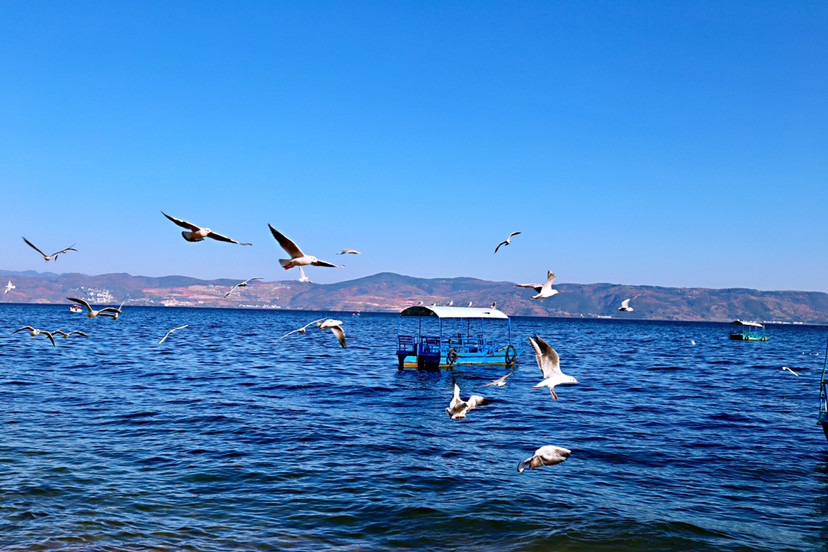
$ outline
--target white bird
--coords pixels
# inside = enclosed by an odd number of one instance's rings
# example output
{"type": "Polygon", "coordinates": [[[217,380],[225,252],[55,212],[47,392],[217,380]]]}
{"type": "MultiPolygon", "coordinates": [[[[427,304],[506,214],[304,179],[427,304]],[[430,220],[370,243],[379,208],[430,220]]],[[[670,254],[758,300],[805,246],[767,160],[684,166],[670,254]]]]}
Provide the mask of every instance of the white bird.
{"type": "Polygon", "coordinates": [[[497,386],[502,387],[506,385],[506,380],[513,375],[514,372],[511,372],[494,380],[493,381],[482,386],[483,387],[497,386]]]}
{"type": "Polygon", "coordinates": [[[576,378],[563,374],[560,368],[559,356],[555,350],[535,333],[534,338],[530,336],[529,341],[535,352],[537,363],[543,374],[544,379],[532,388],[548,387],[553,400],[557,400],[558,396],[554,389],[556,385],[567,384],[579,384],[576,378]]]}
{"type": "Polygon", "coordinates": [[[159,344],[161,344],[173,333],[178,330],[188,327],[188,324],[185,324],[185,325],[171,329],[167,333],[159,342],[159,344]]]}
{"type": "Polygon", "coordinates": [[[502,246],[511,244],[511,239],[512,237],[521,233],[520,231],[516,231],[518,232],[513,232],[508,236],[506,240],[503,241],[498,244],[493,253],[497,253],[498,249],[502,246]]]}
{"type": "Polygon", "coordinates": [[[16,286],[11,282],[13,281],[9,280],[5,287],[4,292],[4,294],[8,294],[11,290],[16,288],[16,286]]]}
{"type": "Polygon", "coordinates": [[[491,307],[489,308],[493,309],[496,309],[496,302],[492,302],[491,307]]]}
{"type": "Polygon", "coordinates": [[[224,297],[227,298],[236,288],[241,287],[245,287],[249,284],[248,283],[254,280],[262,280],[262,278],[260,277],[254,277],[246,280],[242,282],[238,283],[231,287],[231,289],[226,293],[224,297]]]}
{"type": "Polygon", "coordinates": [[[309,277],[306,276],[304,271],[302,267],[300,265],[299,267],[300,275],[299,282],[304,283],[312,283],[312,282],[309,277]]]}
{"type": "Polygon", "coordinates": [[[98,310],[92,309],[88,302],[82,299],[77,298],[67,297],[68,300],[75,302],[81,305],[87,309],[86,316],[90,318],[95,318],[100,315],[107,316],[111,316],[115,318],[113,315],[117,313],[119,314],[120,310],[114,307],[106,307],[102,309],[98,310]]]}
{"type": "Polygon", "coordinates": [[[279,259],[279,262],[284,269],[287,270],[296,266],[304,266],[311,265],[327,267],[337,267],[339,266],[326,261],[318,260],[315,256],[307,255],[291,240],[276,230],[272,225],[268,224],[271,232],[280,245],[291,257],[290,259],[279,259]]]}
{"type": "Polygon", "coordinates": [[[528,464],[529,469],[535,469],[544,466],[557,464],[566,460],[571,454],[571,450],[551,445],[545,445],[536,450],[534,455],[522,461],[518,464],[517,471],[522,473],[528,464]]]}
{"type": "Polygon", "coordinates": [[[617,310],[625,312],[631,312],[634,310],[631,306],[630,308],[629,305],[630,299],[629,298],[622,301],[621,305],[617,310]]]}
{"type": "Polygon", "coordinates": [[[280,340],[285,338],[290,335],[296,333],[305,333],[308,327],[320,323],[326,319],[317,319],[297,329],[291,331],[284,335],[279,338],[280,340]]]}
{"type": "Polygon", "coordinates": [[[338,253],[336,254],[338,255],[351,254],[360,254],[360,252],[356,250],[352,249],[344,249],[338,253]]]}
{"type": "Polygon", "coordinates": [[[521,287],[534,289],[538,293],[530,298],[535,300],[550,297],[559,293],[559,291],[551,287],[556,277],[552,271],[548,271],[546,283],[540,284],[514,284],[518,287],[521,287]]]}
{"type": "Polygon", "coordinates": [[[74,247],[75,244],[57,252],[50,255],[47,255],[42,251],[30,242],[24,237],[22,237],[23,241],[28,245],[34,249],[43,256],[44,260],[47,262],[51,260],[57,260],[58,256],[65,253],[69,251],[78,251],[74,247]]]}
{"type": "Polygon", "coordinates": [[[474,302],[470,301],[469,302],[467,306],[469,308],[471,308],[473,303],[474,302]]]}
{"type": "Polygon", "coordinates": [[[317,326],[320,330],[331,329],[337,340],[342,347],[342,348],[346,348],[345,332],[341,327],[343,323],[342,321],[331,319],[325,319],[317,322],[317,326]]]}
{"type": "Polygon", "coordinates": [[[799,374],[794,371],[789,367],[788,366],[784,366],[779,370],[782,371],[787,371],[798,377],[799,377],[799,374]]]}
{"type": "Polygon", "coordinates": [[[24,330],[28,330],[30,336],[45,335],[52,343],[54,347],[56,344],[52,334],[50,332],[34,328],[31,326],[25,326],[19,329],[12,332],[13,334],[24,330]]]}
{"type": "Polygon", "coordinates": [[[60,330],[56,330],[51,333],[54,335],[60,335],[64,338],[67,339],[72,335],[77,334],[83,337],[88,337],[88,335],[84,332],[77,330],[66,332],[60,330]]]}
{"type": "Polygon", "coordinates": [[[460,389],[455,381],[453,389],[453,396],[446,410],[451,419],[461,419],[465,418],[468,412],[473,409],[483,405],[487,404],[492,401],[479,395],[471,395],[468,400],[464,400],[460,399],[460,389]]]}
{"type": "Polygon", "coordinates": [[[122,309],[125,303],[127,302],[129,298],[125,298],[118,308],[111,307],[109,308],[115,310],[109,310],[105,312],[98,313],[103,316],[111,317],[113,320],[117,320],[122,313],[122,309]]]}
{"type": "Polygon", "coordinates": [[[196,242],[201,241],[205,238],[210,238],[221,241],[246,246],[253,245],[250,243],[243,243],[214,232],[209,228],[203,228],[189,222],[168,215],[162,211],[162,214],[177,225],[191,231],[182,231],[181,233],[184,239],[189,242],[196,242]]]}

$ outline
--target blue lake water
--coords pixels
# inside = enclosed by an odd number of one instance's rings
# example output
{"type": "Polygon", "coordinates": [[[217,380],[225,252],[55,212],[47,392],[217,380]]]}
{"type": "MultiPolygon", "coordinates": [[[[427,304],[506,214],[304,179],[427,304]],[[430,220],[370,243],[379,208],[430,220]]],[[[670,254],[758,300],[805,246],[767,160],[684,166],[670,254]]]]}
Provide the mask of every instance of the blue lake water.
{"type": "Polygon", "coordinates": [[[480,386],[507,371],[503,368],[460,367],[439,372],[398,371],[394,354],[396,315],[126,307],[120,319],[91,319],[68,312],[68,306],[0,305],[0,548],[20,550],[282,550],[460,549],[481,550],[825,550],[828,539],[828,443],[816,423],[819,383],[828,327],[770,326],[766,343],[730,342],[727,324],[513,318],[513,333],[523,346],[516,372],[504,388],[480,386]],[[527,338],[536,332],[560,353],[562,370],[580,380],[580,386],[558,386],[559,400],[532,386],[542,379],[527,338]],[[570,448],[573,455],[564,463],[518,474],[516,464],[546,443],[570,448]],[[456,422],[445,415],[455,379],[464,398],[473,393],[496,399],[456,422]],[[349,347],[341,350],[330,331],[311,330],[279,340],[286,333],[328,313],[344,321],[349,347]],[[84,330],[90,338],[58,338],[55,348],[44,338],[10,332],[26,324],[49,330],[84,330]],[[168,328],[190,324],[159,345],[168,328]],[[801,377],[778,370],[783,364],[792,367],[801,377]]]}

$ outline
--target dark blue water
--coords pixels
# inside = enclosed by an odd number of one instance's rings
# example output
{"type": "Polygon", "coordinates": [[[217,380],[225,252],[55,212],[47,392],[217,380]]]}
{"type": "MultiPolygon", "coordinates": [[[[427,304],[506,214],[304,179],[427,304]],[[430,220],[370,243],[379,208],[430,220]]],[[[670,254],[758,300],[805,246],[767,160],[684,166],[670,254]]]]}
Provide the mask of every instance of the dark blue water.
{"type": "Polygon", "coordinates": [[[518,369],[505,388],[479,388],[506,371],[502,368],[457,368],[452,372],[397,371],[393,350],[397,316],[342,314],[349,347],[341,350],[331,333],[312,329],[280,341],[279,336],[318,317],[319,313],[263,311],[127,308],[120,320],[90,319],[68,312],[68,307],[2,305],[0,336],[0,548],[23,550],[225,550],[230,549],[371,550],[392,548],[498,550],[825,550],[828,537],[828,443],[816,423],[819,381],[828,328],[773,325],[766,343],[729,342],[727,325],[514,318],[513,331],[523,343],[518,369]],[[532,386],[542,378],[526,338],[536,331],[559,352],[563,370],[582,384],[558,388],[559,400],[532,386]],[[574,454],[562,464],[518,474],[516,464],[546,443],[570,448],[574,454]],[[474,392],[497,400],[456,422],[445,415],[454,377],[464,397],[474,392]],[[45,329],[83,329],[90,338],[58,339],[55,348],[45,338],[10,332],[26,324],[45,329]],[[190,324],[159,345],[168,328],[190,324]],[[801,377],[777,370],[790,365],[801,377]]]}

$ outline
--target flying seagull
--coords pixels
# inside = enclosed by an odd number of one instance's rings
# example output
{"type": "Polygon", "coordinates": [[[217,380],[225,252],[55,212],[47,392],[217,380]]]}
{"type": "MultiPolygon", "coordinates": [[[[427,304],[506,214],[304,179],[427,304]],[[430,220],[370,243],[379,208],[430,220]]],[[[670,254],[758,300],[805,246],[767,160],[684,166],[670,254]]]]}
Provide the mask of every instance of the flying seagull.
{"type": "Polygon", "coordinates": [[[159,344],[161,344],[173,333],[178,330],[188,327],[188,324],[185,324],[185,325],[171,329],[167,333],[159,342],[159,344]]]}
{"type": "Polygon", "coordinates": [[[307,255],[291,240],[276,230],[272,225],[268,224],[271,232],[280,245],[291,257],[290,259],[279,259],[279,262],[284,269],[287,270],[296,266],[304,266],[311,265],[327,267],[339,267],[336,265],[326,261],[319,260],[315,256],[307,255]]]}
{"type": "Polygon", "coordinates": [[[210,238],[221,241],[246,246],[253,245],[250,243],[243,243],[214,232],[209,228],[203,228],[189,222],[168,215],[162,211],[162,214],[177,225],[191,231],[182,231],[181,233],[184,239],[189,242],[196,242],[201,241],[205,238],[210,238]]]}
{"type": "Polygon", "coordinates": [[[530,336],[529,341],[535,352],[537,363],[543,374],[544,379],[532,388],[548,387],[553,400],[557,400],[558,396],[554,389],[556,385],[567,384],[578,384],[577,378],[563,374],[560,368],[559,356],[555,350],[536,334],[532,338],[530,336]]]}
{"type": "Polygon", "coordinates": [[[515,284],[517,287],[532,288],[538,293],[530,298],[532,299],[541,299],[552,296],[559,293],[559,291],[551,287],[556,277],[552,271],[548,271],[546,283],[540,284],[515,284]]]}
{"type": "Polygon", "coordinates": [[[67,339],[72,335],[76,334],[81,336],[84,337],[88,337],[88,335],[82,331],[76,330],[68,332],[65,332],[60,330],[56,330],[51,333],[54,335],[60,335],[64,338],[67,339]]]}
{"type": "Polygon", "coordinates": [[[285,338],[292,334],[297,333],[305,333],[308,328],[313,325],[320,323],[326,319],[318,319],[308,323],[302,327],[291,331],[284,335],[279,338],[280,340],[285,338]]]}
{"type": "Polygon", "coordinates": [[[300,272],[299,282],[304,283],[312,283],[312,282],[309,277],[307,277],[302,267],[300,266],[298,267],[300,272]]]}
{"type": "Polygon", "coordinates": [[[82,299],[77,298],[67,297],[68,300],[75,302],[81,305],[87,309],[86,316],[90,318],[95,318],[100,315],[107,316],[111,316],[115,318],[114,314],[120,313],[120,310],[114,307],[106,307],[100,310],[96,310],[92,309],[88,302],[82,299]]]}
{"type": "Polygon", "coordinates": [[[56,345],[53,336],[50,332],[34,328],[31,326],[25,326],[19,329],[12,332],[13,334],[24,330],[28,330],[30,336],[45,335],[52,343],[54,347],[56,345]]]}
{"type": "Polygon", "coordinates": [[[341,327],[343,323],[342,321],[331,319],[325,319],[317,322],[317,326],[320,330],[331,329],[337,340],[342,347],[342,348],[346,348],[345,332],[341,327]]]}
{"type": "Polygon", "coordinates": [[[791,373],[795,376],[799,377],[799,374],[794,371],[789,367],[788,366],[784,366],[779,370],[782,371],[786,371],[791,373]]]}
{"type": "Polygon", "coordinates": [[[262,280],[262,278],[260,277],[254,277],[246,280],[242,282],[238,283],[231,287],[231,289],[226,293],[224,297],[226,298],[238,287],[245,287],[249,284],[248,283],[254,280],[262,280]]]}
{"type": "Polygon", "coordinates": [[[9,280],[5,287],[4,292],[4,294],[8,294],[11,290],[16,288],[16,286],[11,282],[13,281],[9,280]]]}
{"type": "Polygon", "coordinates": [[[352,249],[344,249],[338,253],[336,254],[338,255],[351,254],[360,254],[360,252],[356,250],[352,249]]]}
{"type": "Polygon", "coordinates": [[[28,245],[34,249],[44,257],[44,261],[57,260],[58,256],[65,253],[69,251],[78,251],[74,247],[75,244],[50,255],[47,255],[42,251],[30,242],[24,237],[22,237],[23,241],[28,245]]]}
{"type": "Polygon", "coordinates": [[[497,386],[502,387],[506,385],[506,380],[513,375],[514,372],[511,372],[494,380],[493,381],[482,386],[483,387],[497,386]]]}
{"type": "Polygon", "coordinates": [[[571,454],[570,450],[552,445],[547,445],[541,447],[535,451],[534,455],[522,461],[518,464],[517,471],[522,473],[527,465],[531,469],[535,469],[544,466],[557,464],[566,460],[571,454]]]}
{"type": "Polygon", "coordinates": [[[471,395],[468,400],[464,400],[460,399],[460,389],[455,381],[453,389],[453,396],[448,407],[445,410],[451,419],[461,419],[465,418],[468,412],[473,409],[483,405],[487,404],[492,401],[479,395],[471,395]]]}
{"type": "Polygon", "coordinates": [[[617,310],[625,312],[630,312],[634,310],[633,308],[629,306],[630,299],[628,298],[623,300],[620,307],[617,310]]]}
{"type": "Polygon", "coordinates": [[[521,233],[520,231],[516,231],[518,232],[513,232],[508,236],[506,240],[503,241],[498,244],[493,253],[497,253],[500,247],[506,245],[510,245],[511,243],[511,239],[512,237],[521,233]]]}

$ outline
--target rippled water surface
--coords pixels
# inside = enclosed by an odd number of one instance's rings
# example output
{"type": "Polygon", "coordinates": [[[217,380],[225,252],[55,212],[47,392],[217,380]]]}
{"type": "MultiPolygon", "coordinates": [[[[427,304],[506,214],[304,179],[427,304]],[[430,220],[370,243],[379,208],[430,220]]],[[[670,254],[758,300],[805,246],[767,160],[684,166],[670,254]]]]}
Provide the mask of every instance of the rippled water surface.
{"type": "Polygon", "coordinates": [[[513,318],[513,332],[522,345],[517,371],[504,388],[480,386],[506,372],[503,368],[460,367],[439,372],[397,371],[394,349],[397,316],[341,313],[349,348],[341,350],[331,333],[312,329],[279,341],[281,335],[319,317],[319,313],[198,309],[127,308],[117,321],[70,314],[66,306],[1,305],[0,360],[0,548],[18,550],[56,549],[113,550],[341,549],[600,550],[825,550],[828,537],[828,443],[817,424],[818,386],[828,328],[771,325],[767,343],[729,342],[726,324],[513,318]],[[531,388],[542,378],[526,338],[536,332],[559,352],[563,370],[582,383],[558,388],[558,402],[545,390],[531,388]],[[573,450],[566,463],[518,474],[516,464],[547,443],[573,450]],[[496,400],[456,422],[445,415],[454,379],[465,397],[475,392],[496,400]],[[27,324],[44,329],[85,330],[90,338],[58,338],[55,348],[45,338],[10,332],[27,324]],[[190,324],[159,345],[168,328],[190,324]],[[783,364],[792,367],[801,377],[778,370],[783,364]]]}

